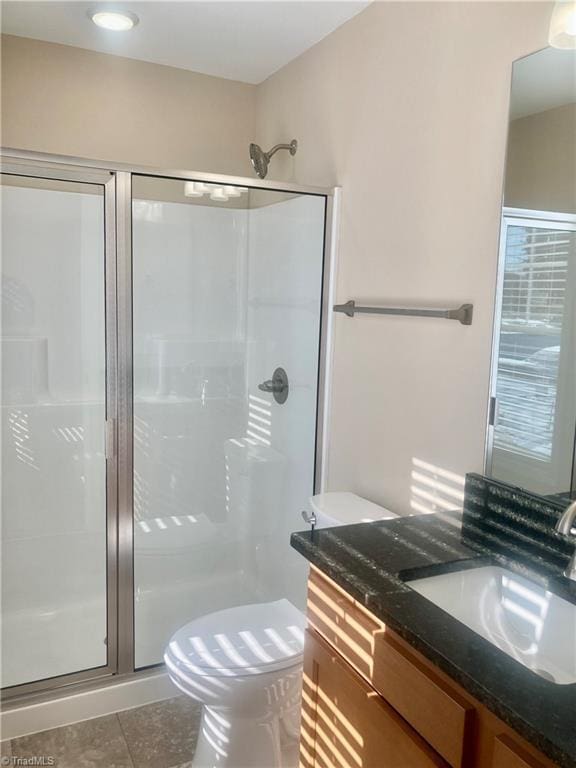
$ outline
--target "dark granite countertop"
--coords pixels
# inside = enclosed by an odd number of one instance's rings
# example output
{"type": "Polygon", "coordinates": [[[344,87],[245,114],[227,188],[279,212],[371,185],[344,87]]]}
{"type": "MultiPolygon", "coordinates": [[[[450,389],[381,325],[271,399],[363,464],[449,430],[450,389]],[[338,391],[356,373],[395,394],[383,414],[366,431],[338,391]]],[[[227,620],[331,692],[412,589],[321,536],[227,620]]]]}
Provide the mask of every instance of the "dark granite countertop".
{"type": "MultiPolygon", "coordinates": [[[[520,573],[576,604],[576,584],[564,578],[559,564],[537,552],[527,559],[525,552],[508,541],[504,552],[490,546],[489,537],[469,536],[470,528],[477,533],[480,526],[475,525],[473,505],[468,505],[463,533],[461,512],[417,516],[296,533],[291,538],[292,546],[414,647],[444,671],[505,722],[563,768],[576,767],[576,684],[556,684],[536,675],[409,587],[409,579],[486,564],[498,564],[520,573]]],[[[565,541],[560,543],[559,559],[565,563],[570,553],[565,541]]]]}

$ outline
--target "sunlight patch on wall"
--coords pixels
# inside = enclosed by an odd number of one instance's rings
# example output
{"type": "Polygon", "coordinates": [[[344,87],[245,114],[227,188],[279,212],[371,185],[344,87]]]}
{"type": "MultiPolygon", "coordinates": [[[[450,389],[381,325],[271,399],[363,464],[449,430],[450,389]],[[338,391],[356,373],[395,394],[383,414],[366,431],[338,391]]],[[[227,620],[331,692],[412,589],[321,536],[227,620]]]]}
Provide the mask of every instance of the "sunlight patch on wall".
{"type": "Polygon", "coordinates": [[[410,489],[411,493],[410,506],[415,514],[428,514],[448,511],[462,508],[464,499],[464,490],[465,480],[464,476],[414,457],[412,461],[411,482],[410,489]]]}

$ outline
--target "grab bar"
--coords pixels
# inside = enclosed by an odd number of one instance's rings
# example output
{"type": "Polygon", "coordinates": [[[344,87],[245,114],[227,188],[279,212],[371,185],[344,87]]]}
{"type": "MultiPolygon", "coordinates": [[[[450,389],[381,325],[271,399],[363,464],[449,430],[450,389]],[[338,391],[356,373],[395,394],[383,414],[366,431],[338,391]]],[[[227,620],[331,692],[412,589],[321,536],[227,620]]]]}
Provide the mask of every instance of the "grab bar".
{"type": "Polygon", "coordinates": [[[371,314],[394,315],[424,317],[433,317],[459,321],[462,325],[471,325],[473,314],[473,304],[462,304],[458,309],[429,309],[386,307],[378,307],[356,306],[355,300],[351,300],[343,304],[333,306],[333,311],[345,314],[349,317],[353,317],[357,314],[371,314]]]}

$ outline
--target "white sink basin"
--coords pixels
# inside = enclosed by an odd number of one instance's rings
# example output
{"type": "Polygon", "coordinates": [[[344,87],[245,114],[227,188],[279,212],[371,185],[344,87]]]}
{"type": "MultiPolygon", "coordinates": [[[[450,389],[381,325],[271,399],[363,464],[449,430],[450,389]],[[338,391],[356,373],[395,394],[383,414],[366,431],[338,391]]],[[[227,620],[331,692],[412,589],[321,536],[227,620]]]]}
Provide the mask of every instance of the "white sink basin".
{"type": "Polygon", "coordinates": [[[576,606],[517,574],[496,566],[488,566],[439,575],[407,582],[410,587],[529,669],[544,678],[559,684],[576,683],[576,606]]]}

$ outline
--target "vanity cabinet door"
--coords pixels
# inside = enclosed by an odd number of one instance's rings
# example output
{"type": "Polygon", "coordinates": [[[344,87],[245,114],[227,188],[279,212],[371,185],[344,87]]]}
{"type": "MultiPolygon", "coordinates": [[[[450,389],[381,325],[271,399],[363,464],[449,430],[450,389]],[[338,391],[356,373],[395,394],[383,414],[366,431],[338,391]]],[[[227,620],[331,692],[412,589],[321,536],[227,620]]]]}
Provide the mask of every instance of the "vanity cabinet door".
{"type": "Polygon", "coordinates": [[[495,738],[493,757],[491,768],[544,768],[544,764],[525,752],[523,748],[516,744],[510,736],[504,734],[495,738]]]}
{"type": "Polygon", "coordinates": [[[337,654],[312,631],[307,631],[304,662],[304,676],[300,764],[301,768],[413,768],[447,768],[448,764],[337,654]]]}
{"type": "Polygon", "coordinates": [[[470,763],[475,715],[475,708],[468,699],[460,695],[452,685],[418,662],[411,650],[406,648],[386,626],[320,572],[312,568],[309,581],[308,602],[308,617],[311,625],[396,711],[407,722],[454,768],[462,768],[470,763]]]}

